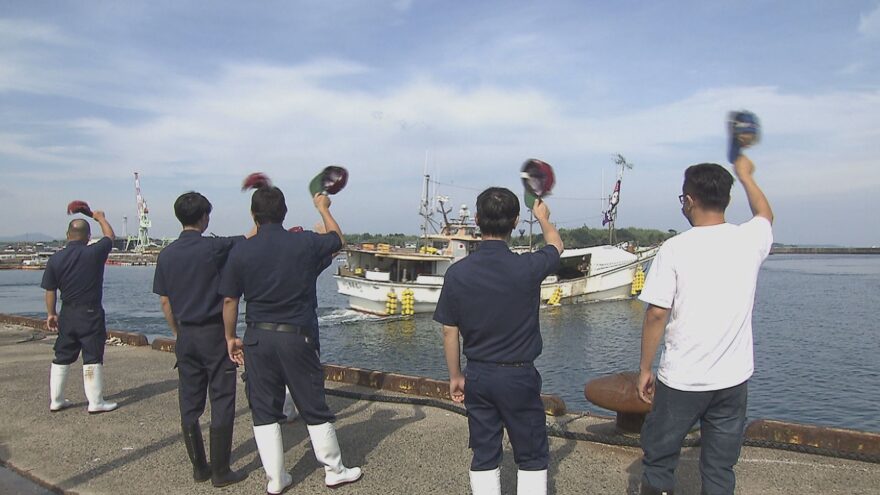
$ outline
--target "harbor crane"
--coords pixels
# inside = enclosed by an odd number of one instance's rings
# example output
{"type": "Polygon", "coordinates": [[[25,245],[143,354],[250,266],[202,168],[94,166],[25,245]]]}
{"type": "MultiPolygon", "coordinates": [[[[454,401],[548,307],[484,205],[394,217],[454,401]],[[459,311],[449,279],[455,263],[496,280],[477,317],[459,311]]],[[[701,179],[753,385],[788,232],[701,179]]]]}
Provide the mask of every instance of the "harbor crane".
{"type": "Polygon", "coordinates": [[[126,244],[126,251],[133,242],[135,253],[143,253],[146,248],[151,244],[149,236],[149,230],[151,226],[151,221],[148,216],[149,212],[146,200],[142,196],[138,172],[134,172],[138,219],[138,232],[136,237],[128,236],[126,244]]]}

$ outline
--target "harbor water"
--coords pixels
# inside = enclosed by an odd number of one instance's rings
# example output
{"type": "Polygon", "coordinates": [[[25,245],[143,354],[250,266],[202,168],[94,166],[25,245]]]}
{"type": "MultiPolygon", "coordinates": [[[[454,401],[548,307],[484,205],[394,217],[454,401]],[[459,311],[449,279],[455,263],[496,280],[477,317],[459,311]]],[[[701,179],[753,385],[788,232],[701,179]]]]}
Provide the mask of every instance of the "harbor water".
{"type": "MultiPolygon", "coordinates": [[[[750,383],[749,419],[766,418],[880,432],[880,343],[876,313],[880,296],[880,256],[840,255],[772,255],[765,263],[760,274],[754,313],[755,373],[750,383]]],[[[570,409],[610,414],[588,403],[583,396],[584,383],[593,378],[638,367],[643,304],[635,300],[544,308],[541,313],[544,352],[536,363],[543,376],[543,391],[560,395],[570,409]]],[[[322,357],[324,362],[446,379],[440,326],[423,314],[410,319],[372,317],[346,309],[346,300],[337,294],[331,267],[319,277],[318,288],[322,357]]],[[[159,308],[158,297],[151,293],[154,267],[106,267],[104,301],[108,327],[144,333],[150,337],[170,335],[159,308]]],[[[43,292],[39,287],[42,271],[0,271],[0,312],[44,318],[43,292]]]]}

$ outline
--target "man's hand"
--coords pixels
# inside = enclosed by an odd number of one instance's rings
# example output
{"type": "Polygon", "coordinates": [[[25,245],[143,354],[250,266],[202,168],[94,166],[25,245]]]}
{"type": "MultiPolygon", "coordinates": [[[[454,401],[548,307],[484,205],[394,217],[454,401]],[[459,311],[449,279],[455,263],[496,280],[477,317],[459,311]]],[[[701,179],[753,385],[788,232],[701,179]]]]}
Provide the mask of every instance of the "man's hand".
{"type": "Polygon", "coordinates": [[[330,204],[331,206],[331,201],[328,195],[321,193],[317,193],[313,198],[314,204],[317,210],[320,211],[329,210],[330,204]]]}
{"type": "Polygon", "coordinates": [[[46,325],[48,329],[54,331],[58,331],[58,316],[56,315],[48,315],[46,321],[46,325]]]}
{"type": "Polygon", "coordinates": [[[755,168],[754,163],[744,154],[740,154],[737,158],[734,164],[734,170],[736,175],[741,179],[744,177],[750,177],[754,174],[755,168]]]}
{"type": "Polygon", "coordinates": [[[103,211],[97,210],[98,211],[93,211],[93,219],[96,221],[100,222],[104,220],[106,220],[105,214],[103,211]]]}
{"type": "Polygon", "coordinates": [[[548,221],[550,217],[550,210],[546,203],[542,199],[538,198],[535,202],[533,206],[532,211],[536,219],[548,221]]]}
{"type": "Polygon", "coordinates": [[[237,338],[227,339],[227,346],[229,358],[237,365],[244,365],[243,343],[241,339],[237,338]]]}
{"type": "Polygon", "coordinates": [[[455,376],[451,376],[449,382],[449,387],[450,395],[453,401],[457,403],[463,403],[464,399],[464,395],[465,377],[460,374],[455,376]]]}
{"type": "Polygon", "coordinates": [[[653,401],[655,390],[655,377],[652,371],[640,371],[638,379],[638,391],[640,399],[645,402],[651,404],[653,401]]]}

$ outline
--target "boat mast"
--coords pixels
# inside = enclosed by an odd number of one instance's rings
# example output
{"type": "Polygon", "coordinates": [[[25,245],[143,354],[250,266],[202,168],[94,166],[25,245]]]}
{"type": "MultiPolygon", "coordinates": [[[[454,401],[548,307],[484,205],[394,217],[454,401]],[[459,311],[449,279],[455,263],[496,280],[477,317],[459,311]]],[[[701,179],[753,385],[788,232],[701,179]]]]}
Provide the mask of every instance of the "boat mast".
{"type": "MultiPolygon", "coordinates": [[[[608,224],[609,245],[615,245],[615,225],[617,213],[617,206],[619,202],[621,182],[624,170],[633,168],[633,164],[628,162],[620,153],[615,156],[614,162],[618,167],[617,180],[614,188],[609,198],[609,204],[608,209],[604,212],[604,217],[603,224],[608,224]]],[[[603,190],[604,188],[604,179],[603,181],[603,190]]],[[[603,175],[604,178],[604,170],[603,175]]]]}
{"type": "Polygon", "coordinates": [[[423,218],[421,226],[421,234],[417,243],[417,248],[422,246],[423,242],[427,246],[427,232],[430,214],[431,214],[429,202],[430,176],[427,171],[427,165],[428,155],[426,150],[424,170],[424,182],[420,208],[420,214],[423,218]]]}

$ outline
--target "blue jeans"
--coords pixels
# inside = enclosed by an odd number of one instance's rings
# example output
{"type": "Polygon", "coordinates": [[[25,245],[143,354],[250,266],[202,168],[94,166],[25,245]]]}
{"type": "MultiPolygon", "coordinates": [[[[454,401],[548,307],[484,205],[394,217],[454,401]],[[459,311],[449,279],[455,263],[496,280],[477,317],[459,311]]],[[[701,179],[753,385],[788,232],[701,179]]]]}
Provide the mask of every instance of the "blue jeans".
{"type": "Polygon", "coordinates": [[[747,381],[737,386],[715,391],[691,392],[672,389],[657,380],[652,410],[647,416],[641,432],[641,442],[644,453],[642,483],[656,490],[673,490],[675,482],[674,472],[679,459],[682,443],[690,429],[699,421],[701,436],[700,469],[703,495],[734,494],[735,478],[733,467],[737,462],[741,449],[746,419],[747,399],[747,381]]]}

